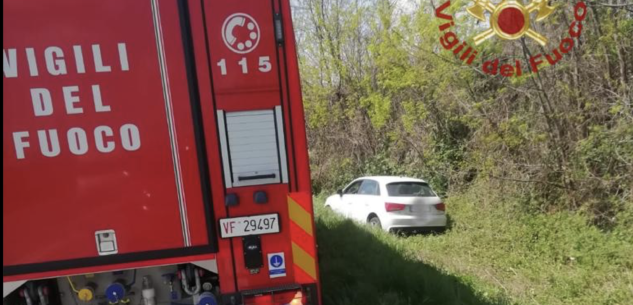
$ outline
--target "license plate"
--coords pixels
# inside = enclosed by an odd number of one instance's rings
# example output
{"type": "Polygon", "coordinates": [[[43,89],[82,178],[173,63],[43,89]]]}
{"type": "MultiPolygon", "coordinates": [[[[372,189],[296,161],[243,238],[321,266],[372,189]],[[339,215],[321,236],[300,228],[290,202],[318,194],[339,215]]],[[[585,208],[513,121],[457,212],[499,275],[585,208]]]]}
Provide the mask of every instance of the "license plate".
{"type": "Polygon", "coordinates": [[[254,235],[271,234],[280,232],[279,218],[279,214],[265,214],[261,215],[220,219],[219,221],[220,225],[220,234],[222,238],[228,238],[245,236],[254,235]]]}
{"type": "Polygon", "coordinates": [[[428,211],[428,207],[424,206],[416,205],[412,205],[410,209],[412,213],[419,213],[426,212],[428,211]]]}

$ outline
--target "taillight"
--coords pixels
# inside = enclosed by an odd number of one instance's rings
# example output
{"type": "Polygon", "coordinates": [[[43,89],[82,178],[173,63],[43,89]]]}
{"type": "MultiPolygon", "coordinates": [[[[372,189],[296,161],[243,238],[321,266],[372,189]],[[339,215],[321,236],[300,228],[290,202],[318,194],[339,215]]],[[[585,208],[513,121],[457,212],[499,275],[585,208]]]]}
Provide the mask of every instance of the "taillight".
{"type": "Polygon", "coordinates": [[[300,291],[289,291],[287,292],[267,292],[263,294],[259,295],[245,297],[243,301],[243,305],[306,305],[310,304],[306,296],[300,291]]]}
{"type": "Polygon", "coordinates": [[[445,205],[444,203],[440,203],[435,205],[436,210],[441,211],[445,211],[445,205]]]}
{"type": "Polygon", "coordinates": [[[385,203],[385,208],[387,212],[401,211],[405,209],[406,205],[402,204],[392,203],[385,203]]]}

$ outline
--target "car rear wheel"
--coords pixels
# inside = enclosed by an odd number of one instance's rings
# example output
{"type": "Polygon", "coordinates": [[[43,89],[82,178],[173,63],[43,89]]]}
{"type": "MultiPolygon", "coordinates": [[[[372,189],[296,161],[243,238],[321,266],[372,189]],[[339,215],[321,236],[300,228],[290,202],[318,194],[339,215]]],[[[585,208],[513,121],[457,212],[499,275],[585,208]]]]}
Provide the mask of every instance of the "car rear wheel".
{"type": "Polygon", "coordinates": [[[381,223],[378,217],[374,215],[373,215],[369,218],[368,222],[370,225],[370,226],[374,227],[381,228],[381,223]]]}

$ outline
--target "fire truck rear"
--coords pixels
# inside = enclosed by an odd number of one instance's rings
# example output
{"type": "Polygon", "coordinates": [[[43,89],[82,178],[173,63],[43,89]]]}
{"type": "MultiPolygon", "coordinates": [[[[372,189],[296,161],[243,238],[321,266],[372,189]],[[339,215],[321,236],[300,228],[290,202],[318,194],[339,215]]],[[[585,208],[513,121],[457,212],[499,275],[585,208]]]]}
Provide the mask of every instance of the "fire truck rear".
{"type": "Polygon", "coordinates": [[[43,1],[5,0],[3,4],[3,298],[5,305],[90,304],[293,304],[320,304],[319,281],[306,137],[296,53],[289,0],[182,0],[96,1],[74,0],[43,1]]]}

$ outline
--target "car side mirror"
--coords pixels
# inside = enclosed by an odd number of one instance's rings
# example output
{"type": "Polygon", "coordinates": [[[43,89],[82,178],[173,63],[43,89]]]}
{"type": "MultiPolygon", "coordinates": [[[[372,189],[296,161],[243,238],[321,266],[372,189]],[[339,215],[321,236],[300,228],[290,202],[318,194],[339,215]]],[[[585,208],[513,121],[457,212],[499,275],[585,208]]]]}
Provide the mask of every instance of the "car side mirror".
{"type": "Polygon", "coordinates": [[[343,196],[343,192],[340,188],[338,191],[337,189],[337,194],[340,194],[338,195],[342,197],[343,196]]]}

